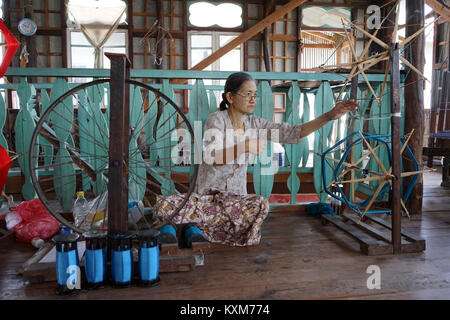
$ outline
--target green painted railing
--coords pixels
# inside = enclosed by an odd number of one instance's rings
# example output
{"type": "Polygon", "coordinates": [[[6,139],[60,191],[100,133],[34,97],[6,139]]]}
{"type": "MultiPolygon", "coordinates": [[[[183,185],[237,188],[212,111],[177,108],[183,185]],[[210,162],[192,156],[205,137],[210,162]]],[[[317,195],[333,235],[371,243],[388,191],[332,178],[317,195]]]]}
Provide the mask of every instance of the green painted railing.
{"type": "MultiPolygon", "coordinates": [[[[68,83],[65,78],[100,78],[109,77],[109,69],[62,69],[10,68],[6,75],[15,77],[15,82],[11,84],[17,92],[20,103],[20,109],[15,124],[15,152],[24,154],[18,158],[21,172],[12,174],[24,174],[25,182],[22,188],[22,194],[26,201],[37,196],[31,181],[28,166],[28,151],[31,137],[37,118],[36,113],[33,109],[36,91],[40,91],[43,112],[58,97],[79,83],[68,83]],[[55,77],[54,83],[27,83],[27,77],[55,77]],[[50,89],[50,97],[46,92],[50,89]]],[[[281,73],[249,72],[257,80],[281,80],[288,81],[292,84],[283,88],[270,87],[267,81],[258,81],[259,98],[254,113],[263,118],[272,120],[274,113],[273,91],[284,92],[286,96],[283,120],[292,125],[309,121],[310,115],[319,116],[333,107],[335,92],[341,88],[331,88],[330,82],[343,81],[347,74],[319,73],[281,73]],[[322,81],[319,88],[307,90],[299,88],[298,81],[322,81]]],[[[278,172],[288,173],[289,177],[286,182],[291,195],[291,204],[296,203],[296,196],[300,189],[301,182],[297,173],[313,173],[315,189],[322,202],[327,198],[322,189],[322,170],[319,155],[337,141],[350,133],[343,119],[329,123],[321,129],[303,140],[300,145],[285,145],[285,166],[278,168],[278,172]],[[307,166],[310,159],[313,165],[307,166]]],[[[204,85],[205,79],[225,79],[233,72],[190,71],[182,70],[131,70],[131,79],[153,78],[164,79],[161,84],[151,85],[160,89],[176,102],[174,91],[182,89],[189,90],[189,111],[187,115],[190,122],[201,121],[203,126],[209,115],[217,110],[218,103],[213,92],[224,88],[218,85],[204,85]],[[193,80],[193,84],[170,84],[169,80],[177,78],[193,80]]],[[[390,122],[386,116],[390,111],[389,90],[385,90],[381,106],[374,102],[370,109],[370,118],[368,129],[370,133],[381,134],[390,133],[390,122]]],[[[248,172],[252,173],[255,192],[268,198],[271,194],[274,183],[274,176],[267,173],[267,169],[272,163],[273,156],[269,154],[269,163],[257,159],[255,164],[249,167],[248,172]]],[[[371,96],[361,79],[358,95],[360,105],[360,117],[364,116],[369,105],[371,96]]],[[[367,77],[379,93],[385,75],[372,74],[367,77]]],[[[58,190],[67,207],[72,200],[76,190],[58,190]]],[[[0,94],[0,130],[4,126],[6,114],[5,103],[0,94]]],[[[106,189],[99,178],[99,185],[94,186],[96,193],[106,189]]],[[[362,146],[355,147],[355,159],[362,155],[362,146]]],[[[92,145],[85,144],[87,154],[96,152],[92,145]]],[[[83,177],[83,188],[90,188],[88,177],[83,177]]],[[[5,137],[0,132],[0,144],[7,148],[5,137]]],[[[80,112],[78,116],[80,121],[86,121],[87,115],[80,112]]],[[[361,120],[356,119],[355,129],[362,128],[361,120]]],[[[0,91],[11,89],[10,85],[0,85],[0,91]]],[[[378,171],[376,163],[369,163],[371,170],[378,171]]],[[[384,162],[388,161],[386,154],[378,154],[384,162]]],[[[150,133],[152,123],[142,130],[150,133]]],[[[135,122],[143,117],[133,117],[129,120],[135,122]]],[[[48,149],[42,151],[52,155],[53,150],[48,149]]],[[[95,101],[94,97],[89,97],[89,101],[95,101]]],[[[267,150],[272,150],[269,142],[267,150]]],[[[68,152],[62,148],[59,152],[68,152]]],[[[101,112],[93,109],[92,113],[101,112]]],[[[66,116],[73,118],[73,113],[66,116]]],[[[135,115],[142,111],[137,110],[135,115]]],[[[150,134],[145,135],[150,138],[150,134]]]]}

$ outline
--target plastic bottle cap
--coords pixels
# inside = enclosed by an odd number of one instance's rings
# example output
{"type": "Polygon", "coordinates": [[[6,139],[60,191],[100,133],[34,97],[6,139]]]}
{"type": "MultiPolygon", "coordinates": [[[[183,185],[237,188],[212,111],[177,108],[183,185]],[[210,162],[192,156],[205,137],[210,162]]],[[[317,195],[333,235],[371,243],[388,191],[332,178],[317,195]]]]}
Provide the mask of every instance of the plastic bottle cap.
{"type": "Polygon", "coordinates": [[[31,243],[32,243],[33,246],[37,248],[41,248],[45,244],[44,240],[43,240],[39,238],[33,238],[31,243]]]}
{"type": "Polygon", "coordinates": [[[128,208],[132,208],[136,206],[137,202],[136,204],[136,201],[132,201],[128,203],[128,208]]]}
{"type": "Polygon", "coordinates": [[[82,195],[84,195],[84,192],[82,191],[80,191],[76,193],[77,196],[82,195]]]}

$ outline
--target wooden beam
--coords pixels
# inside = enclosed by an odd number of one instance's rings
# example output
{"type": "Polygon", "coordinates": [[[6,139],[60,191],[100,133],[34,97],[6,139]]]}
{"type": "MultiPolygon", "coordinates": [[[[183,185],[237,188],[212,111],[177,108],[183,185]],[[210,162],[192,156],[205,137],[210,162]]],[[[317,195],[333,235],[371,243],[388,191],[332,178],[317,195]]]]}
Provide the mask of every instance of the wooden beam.
{"type": "Polygon", "coordinates": [[[61,1],[61,12],[60,14],[61,18],[60,23],[61,21],[61,28],[60,35],[61,39],[62,55],[62,67],[67,69],[68,65],[67,42],[67,35],[66,10],[65,1],[61,1]]]}
{"type": "Polygon", "coordinates": [[[400,143],[400,120],[401,116],[400,103],[400,81],[399,58],[400,56],[398,43],[392,43],[390,53],[390,65],[391,79],[390,86],[391,118],[391,129],[392,133],[391,144],[392,155],[391,168],[388,174],[392,172],[393,179],[391,183],[392,187],[392,199],[391,204],[392,212],[391,216],[392,228],[392,242],[394,255],[395,254],[401,253],[401,183],[400,178],[402,157],[400,143]]]}
{"type": "Polygon", "coordinates": [[[436,0],[426,0],[426,3],[437,13],[446,20],[449,21],[450,21],[450,9],[443,4],[436,0]]]}
{"type": "MultiPolygon", "coordinates": [[[[202,70],[223,56],[230,51],[251,38],[256,34],[260,32],[297,7],[307,1],[305,0],[291,0],[286,4],[262,20],[256,24],[245,31],[237,37],[224,46],[220,48],[209,56],[195,65],[189,70],[202,70]]],[[[176,79],[171,82],[175,84],[180,83],[184,83],[187,81],[184,79],[176,79]]]]}
{"type": "MultiPolygon", "coordinates": [[[[269,48],[270,44],[269,42],[270,26],[268,26],[264,29],[263,34],[263,39],[262,43],[263,49],[263,54],[265,70],[267,72],[272,72],[272,65],[270,59],[270,52],[269,48]]],[[[264,6],[264,10],[265,16],[269,15],[274,11],[275,5],[273,0],[266,0],[264,6]]]]}
{"type": "Polygon", "coordinates": [[[302,35],[301,37],[302,29],[302,12],[301,7],[298,7],[297,10],[297,35],[296,33],[297,38],[296,55],[297,53],[296,62],[296,66],[297,72],[301,72],[302,66],[302,52],[303,54],[302,45],[302,35]]]}
{"type": "Polygon", "coordinates": [[[329,42],[335,43],[334,42],[333,37],[330,36],[322,33],[321,32],[311,31],[301,30],[302,34],[304,33],[312,35],[320,38],[329,42]]]}
{"type": "MultiPolygon", "coordinates": [[[[134,47],[133,36],[131,36],[133,32],[134,21],[133,16],[134,9],[133,8],[133,1],[129,1],[127,4],[128,8],[127,9],[127,16],[128,24],[127,22],[128,39],[128,43],[127,54],[128,58],[130,61],[131,66],[133,66],[134,56],[134,47]]],[[[64,16],[65,18],[65,13],[64,16]]]]}
{"type": "Polygon", "coordinates": [[[110,121],[110,126],[115,129],[110,130],[109,156],[108,207],[108,228],[110,234],[121,233],[126,232],[128,228],[128,218],[127,214],[128,196],[126,190],[128,190],[128,173],[124,165],[128,162],[128,144],[124,141],[128,141],[129,129],[129,86],[125,84],[125,80],[129,78],[130,67],[128,58],[124,54],[106,53],[111,62],[111,80],[110,84],[111,94],[111,103],[110,108],[111,112],[110,121]]]}
{"type": "MultiPolygon", "coordinates": [[[[410,72],[404,85],[404,106],[405,110],[404,121],[404,132],[410,132],[415,128],[415,133],[410,140],[409,146],[421,169],[422,161],[424,125],[424,100],[423,79],[420,73],[423,73],[425,61],[425,38],[422,30],[425,24],[424,17],[424,4],[425,0],[417,0],[413,1],[406,1],[406,23],[407,25],[405,35],[407,39],[416,34],[414,41],[410,43],[410,50],[406,50],[407,56],[404,58],[400,57],[403,62],[407,61],[414,72],[410,72]]],[[[413,188],[406,204],[409,212],[413,215],[422,214],[423,184],[422,174],[419,177],[413,188]]],[[[415,171],[412,161],[403,161],[404,171],[415,171]]],[[[402,183],[405,188],[410,184],[410,178],[404,178],[402,183]]]]}
{"type": "Polygon", "coordinates": [[[303,47],[306,48],[311,48],[328,49],[333,49],[336,47],[332,44],[304,44],[303,47]]]}

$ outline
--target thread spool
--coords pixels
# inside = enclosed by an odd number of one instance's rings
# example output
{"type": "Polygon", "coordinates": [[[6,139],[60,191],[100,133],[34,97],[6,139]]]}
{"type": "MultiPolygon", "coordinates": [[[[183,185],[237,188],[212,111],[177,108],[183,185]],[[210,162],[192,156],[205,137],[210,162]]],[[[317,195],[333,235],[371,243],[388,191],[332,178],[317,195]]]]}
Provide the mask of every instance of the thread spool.
{"type": "Polygon", "coordinates": [[[137,234],[139,242],[139,285],[147,287],[152,286],[158,285],[160,281],[159,274],[159,261],[160,251],[158,238],[160,231],[153,229],[141,231],[137,234]]]}
{"type": "Polygon", "coordinates": [[[77,248],[77,241],[79,237],[77,234],[71,233],[73,234],[57,234],[51,239],[55,242],[56,250],[56,262],[57,284],[56,293],[59,295],[63,295],[77,293],[81,288],[81,274],[79,266],[79,260],[77,248]]]}
{"type": "Polygon", "coordinates": [[[159,234],[159,239],[161,243],[178,243],[176,232],[176,229],[171,225],[168,224],[159,229],[160,235],[159,234]]]}
{"type": "Polygon", "coordinates": [[[184,229],[184,241],[186,245],[188,248],[192,247],[192,242],[202,241],[206,241],[205,240],[201,231],[199,228],[193,225],[187,225],[184,229]]]}
{"type": "Polygon", "coordinates": [[[84,233],[84,236],[86,240],[85,267],[85,273],[87,281],[87,289],[93,289],[102,288],[106,279],[107,271],[107,232],[103,231],[95,230],[84,233]]]}
{"type": "Polygon", "coordinates": [[[132,243],[133,234],[129,232],[124,233],[120,233],[114,234],[110,236],[111,250],[111,268],[112,282],[114,287],[118,288],[122,288],[131,286],[133,273],[133,266],[132,243]]]}
{"type": "Polygon", "coordinates": [[[279,167],[283,167],[285,164],[285,160],[284,156],[285,158],[284,152],[280,152],[278,155],[278,163],[279,167]]]}

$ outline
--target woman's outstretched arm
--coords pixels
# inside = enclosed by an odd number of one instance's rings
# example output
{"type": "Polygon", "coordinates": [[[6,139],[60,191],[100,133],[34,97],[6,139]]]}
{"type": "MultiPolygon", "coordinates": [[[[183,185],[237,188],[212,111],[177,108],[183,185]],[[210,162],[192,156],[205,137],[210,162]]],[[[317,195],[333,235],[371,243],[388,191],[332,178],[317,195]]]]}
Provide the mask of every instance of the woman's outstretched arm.
{"type": "Polygon", "coordinates": [[[328,112],[321,115],[321,116],[302,125],[302,129],[300,133],[300,137],[304,137],[321,128],[330,121],[338,119],[347,113],[355,111],[359,105],[355,100],[351,99],[337,103],[333,109],[328,112]]]}

